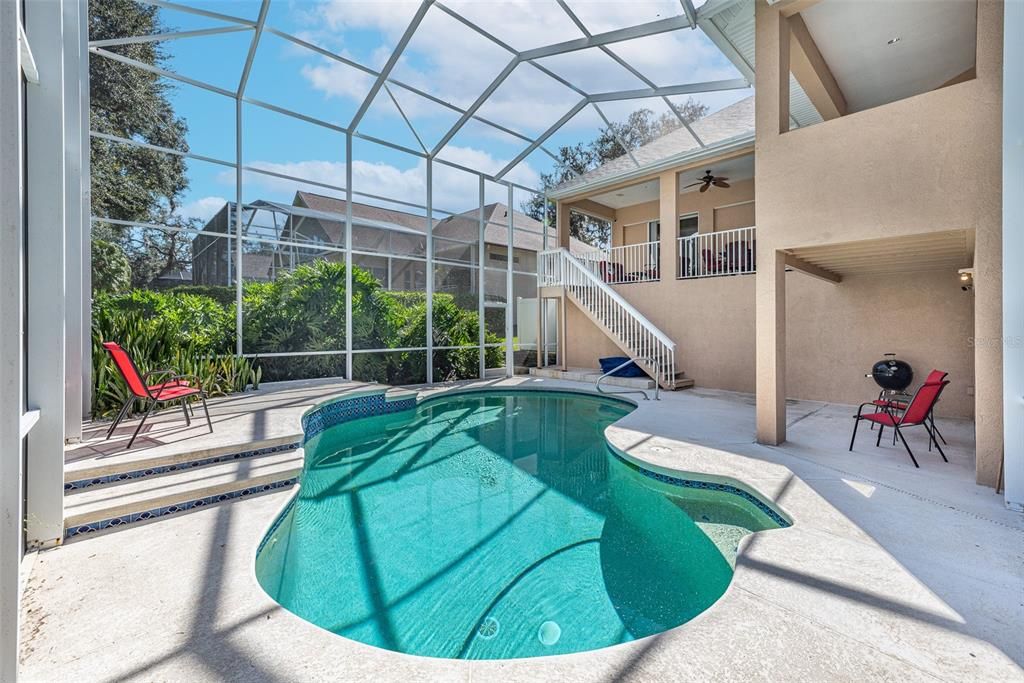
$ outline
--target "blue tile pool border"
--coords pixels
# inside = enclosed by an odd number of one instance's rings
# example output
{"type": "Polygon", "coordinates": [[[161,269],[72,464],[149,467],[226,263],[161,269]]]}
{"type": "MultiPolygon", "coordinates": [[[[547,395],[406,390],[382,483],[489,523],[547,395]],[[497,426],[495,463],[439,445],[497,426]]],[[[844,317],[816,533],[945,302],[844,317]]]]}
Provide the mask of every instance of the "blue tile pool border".
{"type": "Polygon", "coordinates": [[[64,487],[65,492],[76,491],[96,486],[138,479],[173,472],[178,472],[198,467],[236,460],[298,449],[301,444],[300,440],[295,442],[224,454],[194,460],[144,468],[102,476],[65,482],[64,487]]]}
{"type": "Polygon", "coordinates": [[[327,429],[342,423],[361,418],[394,413],[417,408],[416,394],[400,398],[389,400],[384,391],[380,392],[340,398],[316,406],[302,416],[302,424],[304,435],[303,444],[327,429]]]}

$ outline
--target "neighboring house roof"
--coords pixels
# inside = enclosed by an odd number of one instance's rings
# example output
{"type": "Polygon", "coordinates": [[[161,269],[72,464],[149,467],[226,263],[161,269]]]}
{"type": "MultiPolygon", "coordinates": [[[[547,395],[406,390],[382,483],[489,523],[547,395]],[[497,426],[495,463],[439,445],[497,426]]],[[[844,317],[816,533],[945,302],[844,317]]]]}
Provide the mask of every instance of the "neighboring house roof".
{"type": "MultiPolygon", "coordinates": [[[[425,217],[411,213],[357,202],[352,202],[353,224],[421,233],[426,234],[426,222],[425,217]]],[[[318,219],[331,240],[337,242],[341,240],[343,222],[329,220],[330,216],[345,215],[347,201],[305,191],[298,191],[295,198],[295,205],[310,209],[321,214],[318,219]]],[[[434,236],[468,242],[477,241],[479,234],[479,210],[475,208],[434,222],[434,236]]],[[[543,224],[523,212],[513,211],[514,248],[540,252],[543,248],[543,224]]],[[[508,207],[501,203],[492,203],[484,206],[484,218],[486,223],[485,240],[487,244],[506,246],[508,239],[508,207]]],[[[585,243],[573,239],[572,250],[590,248],[585,243]]]]}
{"type": "MultiPolygon", "coordinates": [[[[671,131],[632,151],[632,156],[625,154],[590,171],[558,185],[551,192],[557,194],[564,194],[566,190],[580,189],[587,186],[598,184],[628,172],[652,166],[665,159],[690,152],[699,152],[701,148],[684,126],[671,131]]],[[[728,140],[740,138],[746,135],[752,136],[754,131],[754,96],[750,96],[690,124],[694,131],[708,148],[728,140]]]]}

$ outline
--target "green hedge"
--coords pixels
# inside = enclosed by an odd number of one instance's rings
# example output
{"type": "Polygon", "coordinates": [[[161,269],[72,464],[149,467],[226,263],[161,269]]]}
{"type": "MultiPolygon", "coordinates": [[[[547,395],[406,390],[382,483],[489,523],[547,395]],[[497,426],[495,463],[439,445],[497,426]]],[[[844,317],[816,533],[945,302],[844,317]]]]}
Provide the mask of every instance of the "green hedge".
{"type": "MultiPolygon", "coordinates": [[[[127,294],[98,294],[93,303],[94,416],[108,414],[121,406],[127,391],[100,342],[113,339],[126,348],[143,372],[169,367],[198,376],[212,395],[232,393],[266,381],[341,376],[346,372],[344,354],[259,358],[260,353],[345,350],[345,264],[321,260],[300,266],[270,282],[245,283],[243,287],[243,343],[245,352],[258,354],[256,359],[235,358],[235,291],[232,287],[182,286],[159,292],[140,289],[127,294]]],[[[353,349],[398,349],[426,345],[426,295],[421,292],[386,292],[369,272],[353,268],[353,349]]],[[[358,379],[393,384],[412,384],[426,381],[426,351],[389,351],[353,355],[354,376],[358,379]]],[[[477,311],[461,307],[451,294],[433,295],[434,346],[474,346],[479,343],[477,311]]],[[[474,378],[479,375],[479,353],[476,347],[434,351],[434,377],[439,380],[474,378]]],[[[503,355],[501,349],[485,349],[488,368],[500,365],[503,355]]],[[[501,338],[488,333],[486,343],[500,343],[501,338]]]]}

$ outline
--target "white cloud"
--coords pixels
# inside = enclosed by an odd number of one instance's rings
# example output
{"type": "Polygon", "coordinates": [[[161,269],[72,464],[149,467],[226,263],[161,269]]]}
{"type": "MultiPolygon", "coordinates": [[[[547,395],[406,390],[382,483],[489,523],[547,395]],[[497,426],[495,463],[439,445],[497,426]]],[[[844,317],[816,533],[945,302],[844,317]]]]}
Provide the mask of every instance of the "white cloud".
{"type": "Polygon", "coordinates": [[[177,213],[183,217],[188,218],[197,218],[205,223],[211,218],[229,201],[223,197],[217,196],[206,196],[181,206],[177,213]]]}

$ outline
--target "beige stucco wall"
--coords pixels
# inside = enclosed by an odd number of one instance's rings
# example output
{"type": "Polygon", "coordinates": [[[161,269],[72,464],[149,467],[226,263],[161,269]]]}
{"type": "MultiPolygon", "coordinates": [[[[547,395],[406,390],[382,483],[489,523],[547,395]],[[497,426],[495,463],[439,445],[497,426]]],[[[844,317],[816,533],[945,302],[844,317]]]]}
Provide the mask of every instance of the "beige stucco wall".
{"type": "MultiPolygon", "coordinates": [[[[984,340],[1001,336],[1001,140],[1002,0],[979,0],[976,75],[975,79],[780,135],[780,120],[787,120],[779,65],[787,50],[778,10],[759,0],[757,4],[757,88],[756,119],[758,264],[766,264],[779,249],[966,228],[975,230],[975,303],[973,337],[984,340]]],[[[1002,451],[1002,401],[1000,345],[981,343],[974,346],[977,477],[980,483],[994,484],[1002,451]]],[[[759,319],[759,439],[773,426],[769,405],[777,387],[773,369],[786,344],[798,343],[793,328],[785,332],[770,312],[774,300],[772,275],[760,268],[758,297],[763,307],[759,319]]],[[[846,282],[835,288],[835,297],[845,296],[846,282]]],[[[850,337],[843,346],[852,347],[858,342],[850,337]]],[[[785,386],[785,395],[794,395],[791,387],[785,386]]]]}
{"type": "Polygon", "coordinates": [[[951,381],[935,414],[968,418],[974,414],[973,383],[974,360],[970,340],[973,327],[973,295],[961,291],[959,281],[942,271],[885,277],[859,276],[848,277],[838,286],[793,271],[786,274],[787,306],[786,384],[788,397],[854,404],[873,398],[878,389],[872,379],[863,377],[889,351],[915,368],[915,387],[933,367],[949,372],[951,381]]]}
{"type": "MultiPolygon", "coordinates": [[[[878,389],[872,380],[864,377],[874,363],[890,351],[911,364],[920,379],[933,367],[948,371],[952,381],[937,412],[941,416],[971,417],[974,399],[969,395],[973,373],[973,355],[970,343],[973,323],[972,294],[962,292],[957,281],[940,272],[886,278],[850,277],[838,287],[793,271],[787,274],[787,384],[789,397],[852,404],[873,398],[878,389]]],[[[749,275],[692,280],[622,285],[615,288],[678,344],[677,367],[699,386],[747,392],[755,390],[754,277],[749,275]]],[[[622,353],[576,306],[569,304],[567,313],[568,365],[596,368],[598,358],[622,353]]]]}

